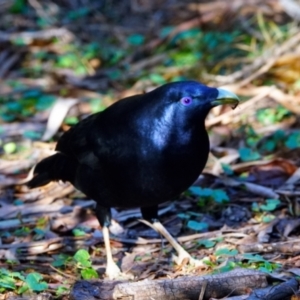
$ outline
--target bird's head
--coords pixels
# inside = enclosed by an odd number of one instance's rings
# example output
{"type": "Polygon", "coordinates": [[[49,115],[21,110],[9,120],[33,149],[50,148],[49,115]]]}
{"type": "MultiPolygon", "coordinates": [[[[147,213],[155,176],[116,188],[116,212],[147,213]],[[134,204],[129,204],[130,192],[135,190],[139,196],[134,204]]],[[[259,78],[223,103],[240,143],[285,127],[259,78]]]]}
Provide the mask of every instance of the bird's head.
{"type": "Polygon", "coordinates": [[[194,123],[197,119],[204,124],[204,120],[211,108],[221,105],[228,104],[235,108],[239,102],[239,98],[233,93],[224,89],[211,87],[205,85],[194,81],[181,81],[179,82],[170,83],[160,87],[152,92],[159,94],[160,102],[165,109],[163,109],[163,118],[174,117],[179,121],[181,119],[183,123],[192,121],[194,123]]]}
{"type": "Polygon", "coordinates": [[[239,103],[239,99],[234,93],[218,88],[210,87],[194,81],[182,81],[166,84],[146,94],[142,101],[147,100],[148,105],[144,106],[144,110],[143,117],[139,119],[139,128],[140,132],[146,132],[152,140],[154,145],[160,149],[171,147],[175,143],[189,145],[191,141],[195,141],[195,136],[202,136],[206,137],[205,125],[205,119],[211,108],[224,104],[230,104],[233,108],[239,103]],[[143,128],[151,128],[151,134],[148,129],[146,130],[143,128]]]}
{"type": "Polygon", "coordinates": [[[193,108],[198,109],[209,110],[213,107],[220,105],[229,104],[234,108],[239,104],[239,98],[233,93],[224,89],[212,87],[209,87],[205,85],[195,81],[181,81],[167,84],[157,89],[157,91],[160,90],[164,96],[166,102],[176,102],[185,108],[193,108]]]}

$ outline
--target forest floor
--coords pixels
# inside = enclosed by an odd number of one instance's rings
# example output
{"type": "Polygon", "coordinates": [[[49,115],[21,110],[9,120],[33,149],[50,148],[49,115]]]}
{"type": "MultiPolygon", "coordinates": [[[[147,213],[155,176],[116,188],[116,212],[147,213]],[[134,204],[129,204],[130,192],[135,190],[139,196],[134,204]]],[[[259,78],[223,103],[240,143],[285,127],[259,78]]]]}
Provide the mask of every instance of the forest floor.
{"type": "Polygon", "coordinates": [[[300,204],[298,187],[300,183],[300,39],[299,26],[300,6],[289,7],[298,1],[253,0],[249,1],[235,0],[230,1],[130,0],[122,1],[106,0],[54,0],[50,1],[28,0],[1,0],[0,5],[0,283],[0,299],[20,295],[28,297],[40,292],[49,293],[53,298],[67,299],[71,286],[79,279],[103,278],[106,260],[101,231],[93,210],[95,203],[67,183],[53,183],[41,188],[30,190],[24,184],[29,178],[32,167],[41,159],[53,153],[57,139],[73,125],[90,114],[101,110],[121,98],[146,91],[170,81],[193,79],[212,86],[223,86],[239,95],[243,102],[233,111],[229,107],[213,109],[206,122],[211,142],[211,154],[204,172],[193,186],[173,202],[163,203],[159,211],[161,221],[193,257],[210,259],[205,268],[194,268],[186,264],[177,267],[172,260],[173,249],[154,231],[137,220],[141,217],[139,210],[113,210],[114,226],[111,241],[114,257],[124,272],[131,273],[136,281],[144,279],[172,279],[184,275],[201,275],[228,271],[240,267],[299,278],[300,274],[300,204]]]}

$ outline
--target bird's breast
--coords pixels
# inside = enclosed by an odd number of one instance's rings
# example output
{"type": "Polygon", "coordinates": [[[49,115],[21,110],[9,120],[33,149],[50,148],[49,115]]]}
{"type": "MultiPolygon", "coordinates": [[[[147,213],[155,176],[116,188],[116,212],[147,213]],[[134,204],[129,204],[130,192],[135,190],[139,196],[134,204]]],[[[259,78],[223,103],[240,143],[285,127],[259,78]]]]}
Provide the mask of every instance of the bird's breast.
{"type": "Polygon", "coordinates": [[[194,182],[200,174],[204,167],[207,161],[209,150],[209,144],[206,132],[188,143],[184,143],[185,134],[180,141],[169,136],[166,137],[159,135],[155,139],[155,133],[147,139],[141,140],[139,145],[132,144],[128,153],[123,153],[122,157],[117,157],[108,164],[105,173],[111,177],[109,181],[114,182],[117,189],[115,192],[120,203],[115,203],[116,206],[140,206],[159,203],[174,199],[194,182]],[[172,138],[167,144],[165,138],[172,138]]]}

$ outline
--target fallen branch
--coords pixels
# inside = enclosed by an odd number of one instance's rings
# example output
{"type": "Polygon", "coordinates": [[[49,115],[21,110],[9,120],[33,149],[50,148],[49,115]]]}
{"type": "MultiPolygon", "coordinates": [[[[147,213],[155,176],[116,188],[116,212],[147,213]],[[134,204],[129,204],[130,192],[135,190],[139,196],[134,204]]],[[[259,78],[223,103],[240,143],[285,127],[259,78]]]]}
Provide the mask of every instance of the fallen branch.
{"type": "Polygon", "coordinates": [[[74,300],[91,299],[101,299],[106,300],[123,299],[146,300],[153,299],[168,300],[173,299],[198,300],[203,287],[206,286],[203,299],[220,298],[230,295],[235,295],[246,294],[249,289],[255,289],[267,286],[266,274],[258,271],[243,269],[237,269],[229,272],[220,274],[203,276],[186,276],[174,279],[156,280],[145,280],[137,282],[105,281],[98,280],[96,281],[80,281],[76,282],[70,294],[70,299],[74,300]]]}

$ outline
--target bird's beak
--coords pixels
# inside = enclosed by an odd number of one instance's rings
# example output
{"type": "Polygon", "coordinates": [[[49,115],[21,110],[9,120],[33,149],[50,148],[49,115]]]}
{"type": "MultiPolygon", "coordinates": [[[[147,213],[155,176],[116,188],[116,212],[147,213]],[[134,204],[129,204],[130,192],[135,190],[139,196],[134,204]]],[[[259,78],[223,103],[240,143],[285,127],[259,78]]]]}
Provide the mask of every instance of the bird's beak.
{"type": "Polygon", "coordinates": [[[211,102],[212,106],[215,106],[227,104],[231,104],[233,109],[236,108],[240,101],[237,95],[229,91],[219,88],[217,88],[218,92],[218,94],[217,98],[212,101],[211,102]]]}

